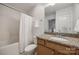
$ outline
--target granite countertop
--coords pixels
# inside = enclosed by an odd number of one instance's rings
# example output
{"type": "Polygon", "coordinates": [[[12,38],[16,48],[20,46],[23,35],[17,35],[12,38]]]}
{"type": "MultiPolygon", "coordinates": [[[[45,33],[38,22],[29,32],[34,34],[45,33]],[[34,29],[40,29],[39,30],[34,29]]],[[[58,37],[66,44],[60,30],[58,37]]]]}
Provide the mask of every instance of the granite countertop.
{"type": "Polygon", "coordinates": [[[63,44],[70,46],[75,46],[73,47],[79,48],[79,38],[67,37],[64,36],[64,37],[67,41],[55,40],[49,38],[54,37],[58,37],[54,35],[45,34],[43,35],[37,36],[40,38],[51,41],[58,43],[63,44]]]}

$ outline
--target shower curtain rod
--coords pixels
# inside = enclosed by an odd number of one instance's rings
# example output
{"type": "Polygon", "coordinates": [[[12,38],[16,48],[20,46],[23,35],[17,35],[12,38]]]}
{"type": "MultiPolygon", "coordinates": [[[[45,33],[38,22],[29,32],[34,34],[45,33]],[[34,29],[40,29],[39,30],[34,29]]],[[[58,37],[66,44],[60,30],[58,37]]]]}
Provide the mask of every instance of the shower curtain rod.
{"type": "Polygon", "coordinates": [[[12,7],[6,5],[2,3],[0,3],[2,5],[9,8],[21,13],[27,14],[27,15],[32,16],[28,14],[23,12],[12,7]]]}
{"type": "MultiPolygon", "coordinates": [[[[2,3],[0,3],[2,5],[12,9],[16,11],[21,12],[21,11],[17,10],[14,8],[8,6],[2,3]]],[[[22,13],[23,13],[24,12],[22,12],[22,13]]]]}

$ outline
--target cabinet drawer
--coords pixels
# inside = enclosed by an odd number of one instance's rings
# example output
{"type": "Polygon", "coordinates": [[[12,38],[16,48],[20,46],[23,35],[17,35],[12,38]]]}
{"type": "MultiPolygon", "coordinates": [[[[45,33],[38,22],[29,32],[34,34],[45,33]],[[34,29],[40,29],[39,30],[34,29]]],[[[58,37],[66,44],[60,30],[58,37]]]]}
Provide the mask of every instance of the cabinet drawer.
{"type": "Polygon", "coordinates": [[[73,49],[69,47],[64,46],[59,44],[47,41],[46,42],[46,46],[57,51],[61,53],[68,54],[74,54],[75,53],[75,49],[73,49]]]}
{"type": "Polygon", "coordinates": [[[38,45],[37,50],[37,54],[40,55],[53,55],[54,53],[54,51],[50,50],[51,49],[44,47],[46,46],[38,45]]]}
{"type": "Polygon", "coordinates": [[[43,40],[39,38],[38,37],[37,43],[43,45],[45,44],[44,40],[43,40]]]}

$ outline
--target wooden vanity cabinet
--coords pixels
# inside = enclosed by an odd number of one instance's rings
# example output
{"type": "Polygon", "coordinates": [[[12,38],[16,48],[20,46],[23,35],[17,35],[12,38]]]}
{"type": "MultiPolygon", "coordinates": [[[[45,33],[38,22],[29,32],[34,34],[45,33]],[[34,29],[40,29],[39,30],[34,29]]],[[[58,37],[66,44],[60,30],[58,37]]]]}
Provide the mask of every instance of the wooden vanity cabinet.
{"type": "Polygon", "coordinates": [[[60,44],[46,40],[41,38],[37,38],[37,46],[38,44],[37,49],[37,55],[72,55],[79,54],[79,50],[76,50],[76,48],[68,46],[66,46],[62,44],[60,44]]]}
{"type": "Polygon", "coordinates": [[[54,51],[50,49],[45,46],[45,40],[43,40],[39,38],[38,37],[37,44],[38,44],[37,49],[37,54],[40,55],[50,55],[54,54],[54,51]]]}
{"type": "Polygon", "coordinates": [[[75,54],[76,50],[75,52],[75,48],[71,47],[68,47],[64,45],[59,44],[54,42],[46,41],[46,45],[47,47],[55,50],[55,52],[53,53],[58,54],[75,54]]]}
{"type": "Polygon", "coordinates": [[[38,45],[38,50],[37,54],[40,55],[51,55],[55,53],[50,49],[41,45],[38,45]]]}

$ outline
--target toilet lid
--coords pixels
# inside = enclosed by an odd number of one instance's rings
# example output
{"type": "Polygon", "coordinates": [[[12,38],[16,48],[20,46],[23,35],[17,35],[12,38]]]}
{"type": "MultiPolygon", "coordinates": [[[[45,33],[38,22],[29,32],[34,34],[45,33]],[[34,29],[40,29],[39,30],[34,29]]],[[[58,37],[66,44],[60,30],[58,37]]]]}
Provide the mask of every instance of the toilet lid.
{"type": "Polygon", "coordinates": [[[26,52],[34,50],[37,46],[36,44],[30,44],[32,45],[28,45],[25,49],[26,52]]]}

